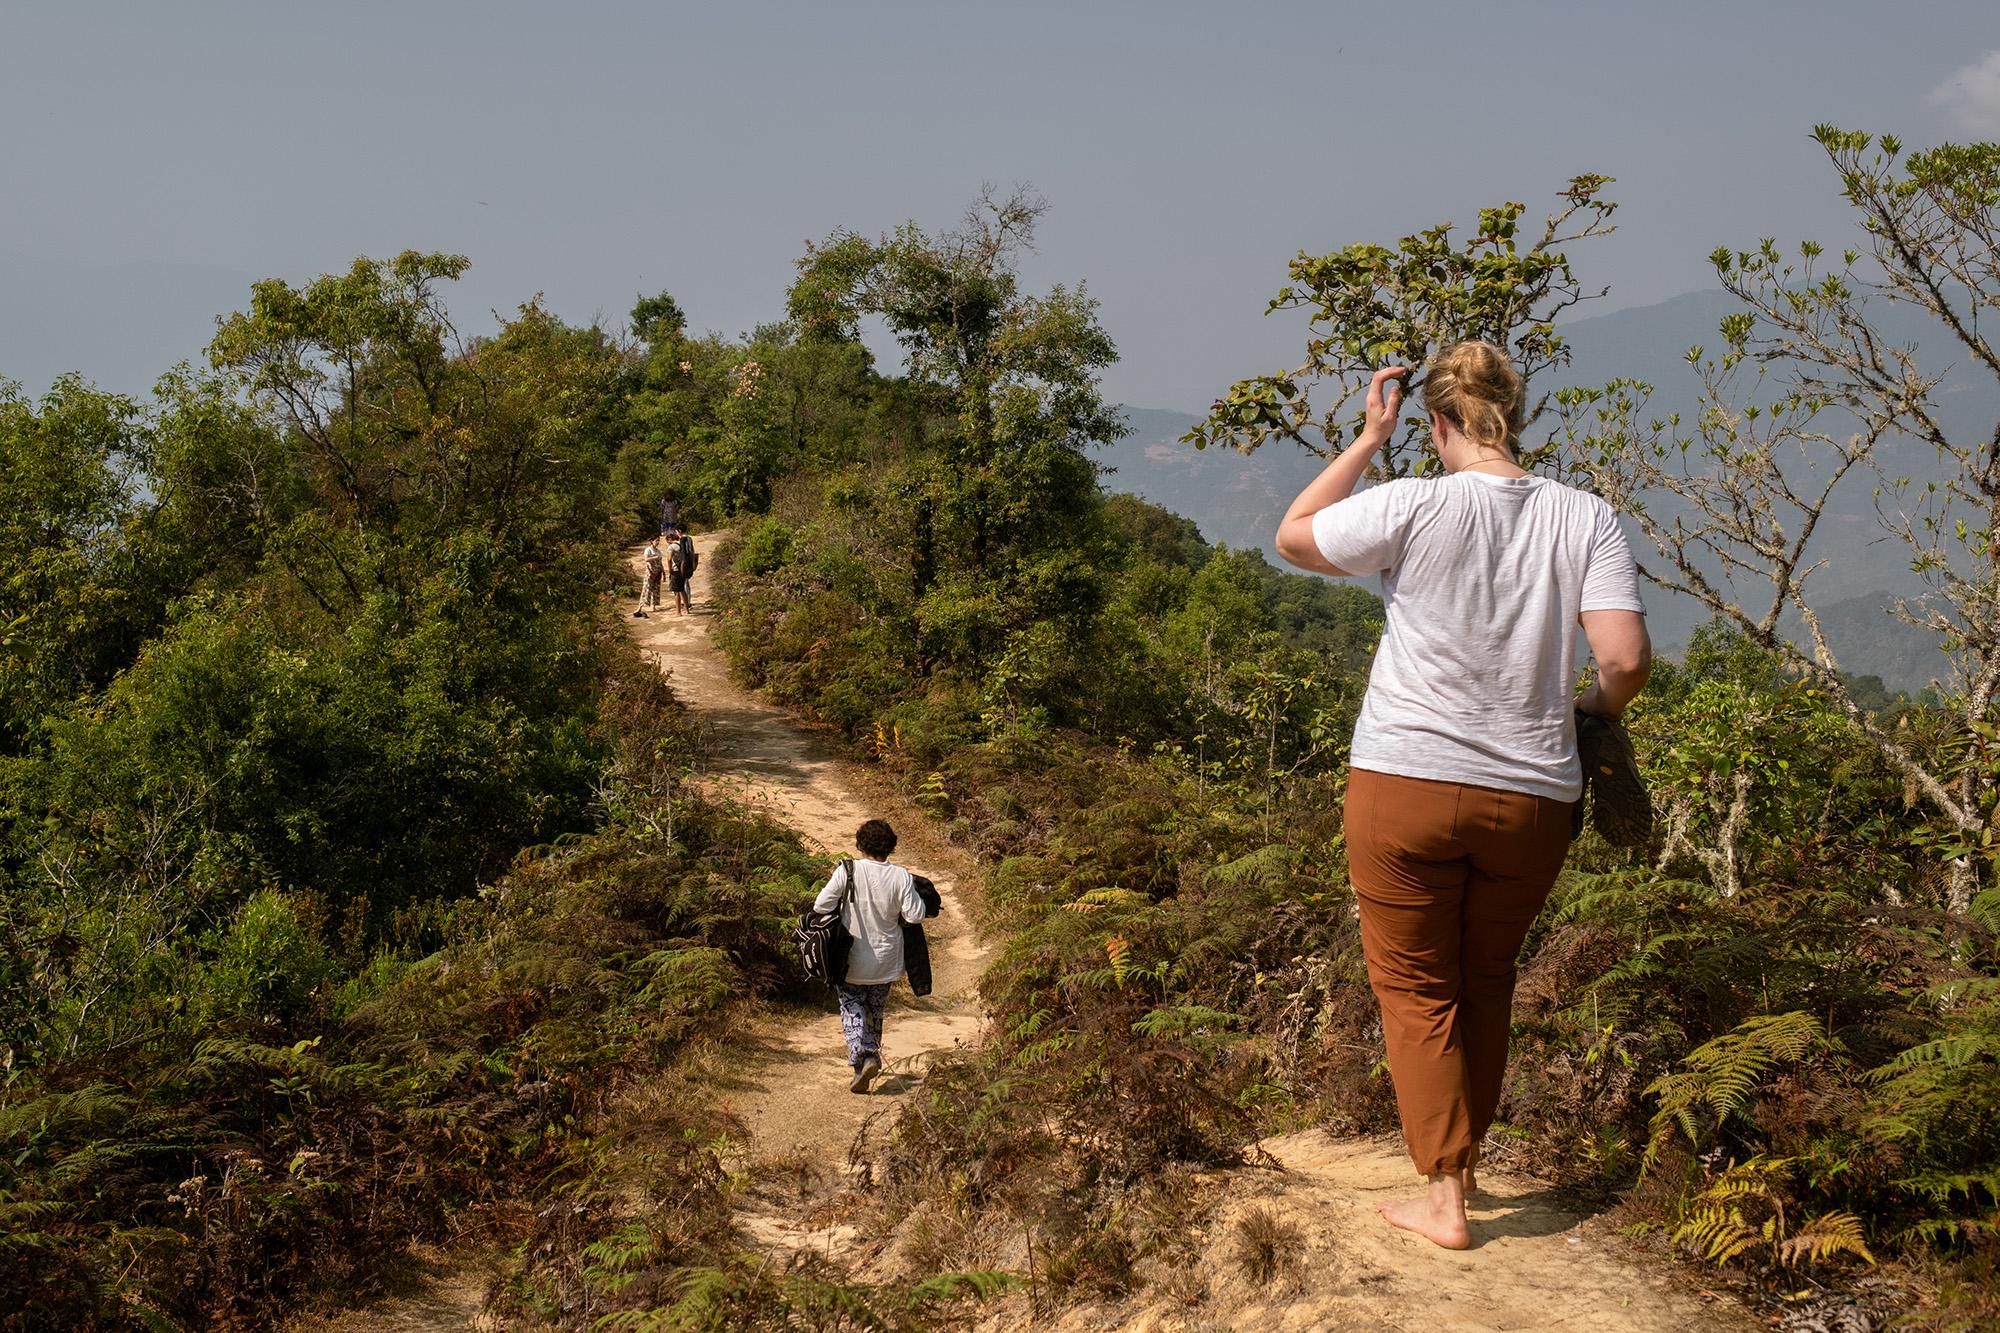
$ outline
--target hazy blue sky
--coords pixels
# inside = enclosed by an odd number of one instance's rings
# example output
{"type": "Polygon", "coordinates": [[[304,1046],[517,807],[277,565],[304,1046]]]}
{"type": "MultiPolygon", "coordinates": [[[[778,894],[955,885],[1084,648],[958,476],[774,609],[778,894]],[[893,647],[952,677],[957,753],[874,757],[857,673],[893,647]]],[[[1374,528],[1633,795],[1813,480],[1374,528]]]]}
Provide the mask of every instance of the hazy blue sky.
{"type": "Polygon", "coordinates": [[[1806,133],[1816,120],[1900,133],[1915,143],[2000,132],[1999,6],[1987,0],[1941,3],[1412,4],[1258,3],[572,3],[101,3],[0,0],[0,368],[36,388],[54,365],[116,380],[140,352],[152,370],[199,348],[206,317],[241,300],[248,277],[309,275],[408,247],[459,250],[475,261],[453,304],[468,327],[540,290],[565,317],[622,316],[638,292],[670,288],[699,327],[734,333],[775,314],[802,243],[841,225],[872,233],[906,218],[947,225],[983,182],[1031,182],[1053,205],[1029,273],[1039,283],[1086,278],[1124,355],[1107,388],[1126,402],[1196,409],[1234,376],[1293,356],[1298,335],[1259,316],[1294,252],[1396,235],[1512,197],[1538,206],[1575,172],[1617,175],[1621,233],[1577,254],[1584,272],[1630,306],[1710,285],[1702,256],[1717,244],[1839,231],[1835,186],[1806,133]],[[141,309],[128,321],[102,287],[141,309]]]}

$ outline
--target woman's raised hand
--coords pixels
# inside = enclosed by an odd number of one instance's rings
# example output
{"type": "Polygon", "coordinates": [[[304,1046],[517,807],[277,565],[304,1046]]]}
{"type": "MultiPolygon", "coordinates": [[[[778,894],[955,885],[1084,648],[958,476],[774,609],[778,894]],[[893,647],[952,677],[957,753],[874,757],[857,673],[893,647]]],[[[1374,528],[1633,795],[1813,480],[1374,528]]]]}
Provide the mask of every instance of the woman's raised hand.
{"type": "Polygon", "coordinates": [[[1403,366],[1388,366],[1376,371],[1371,379],[1366,398],[1366,417],[1364,427],[1356,442],[1371,450],[1378,449],[1388,442],[1398,423],[1402,392],[1398,380],[1408,374],[1408,368],[1403,366]]]}

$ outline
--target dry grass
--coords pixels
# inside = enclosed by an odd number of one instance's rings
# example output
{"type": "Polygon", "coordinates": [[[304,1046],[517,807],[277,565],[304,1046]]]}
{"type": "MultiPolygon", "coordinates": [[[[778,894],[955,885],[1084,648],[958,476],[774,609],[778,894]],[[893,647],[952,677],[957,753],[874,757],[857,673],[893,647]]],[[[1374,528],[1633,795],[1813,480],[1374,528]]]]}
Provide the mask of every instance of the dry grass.
{"type": "Polygon", "coordinates": [[[1249,1208],[1232,1226],[1231,1259],[1250,1282],[1259,1286],[1267,1286],[1279,1280],[1295,1281],[1302,1266],[1304,1235],[1295,1224],[1281,1220],[1263,1206],[1249,1208]]]}

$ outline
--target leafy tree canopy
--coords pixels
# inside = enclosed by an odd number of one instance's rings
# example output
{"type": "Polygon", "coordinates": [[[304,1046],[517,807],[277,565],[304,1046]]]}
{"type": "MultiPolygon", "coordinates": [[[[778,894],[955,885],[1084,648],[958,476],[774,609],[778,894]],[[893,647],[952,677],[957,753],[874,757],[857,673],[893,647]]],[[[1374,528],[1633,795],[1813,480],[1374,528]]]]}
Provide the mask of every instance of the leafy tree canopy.
{"type": "MultiPolygon", "coordinates": [[[[1406,394],[1422,388],[1426,360],[1441,347],[1468,338],[1483,338],[1509,349],[1529,381],[1541,370],[1568,362],[1568,347],[1554,322],[1561,313],[1606,291],[1588,292],[1575,276],[1565,246],[1615,231],[1610,219],[1617,206],[1602,195],[1611,177],[1582,174],[1571,181],[1537,235],[1519,236],[1525,204],[1513,202],[1480,211],[1471,236],[1459,242],[1449,222],[1403,238],[1394,250],[1376,243],[1356,243],[1319,257],[1302,252],[1290,265],[1290,281],[1271,301],[1266,311],[1303,310],[1310,314],[1304,360],[1293,367],[1239,381],[1214,403],[1209,416],[1182,438],[1200,448],[1224,444],[1249,453],[1276,435],[1324,457],[1338,451],[1362,419],[1340,413],[1384,363],[1407,364],[1406,394]]],[[[1429,430],[1426,418],[1413,414],[1400,437],[1386,445],[1377,466],[1388,476],[1425,472],[1430,464],[1420,447],[1429,430]]]]}

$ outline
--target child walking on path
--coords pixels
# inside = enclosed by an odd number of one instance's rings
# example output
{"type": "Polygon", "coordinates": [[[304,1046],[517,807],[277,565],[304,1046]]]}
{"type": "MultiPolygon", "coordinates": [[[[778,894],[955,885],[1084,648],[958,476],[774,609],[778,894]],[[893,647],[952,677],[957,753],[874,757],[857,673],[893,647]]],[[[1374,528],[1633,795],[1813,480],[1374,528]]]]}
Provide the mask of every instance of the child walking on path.
{"type": "Polygon", "coordinates": [[[880,1071],[884,1012],[890,987],[905,972],[904,924],[921,924],[928,912],[911,872],[887,862],[897,844],[897,835],[885,821],[870,818],[856,831],[856,846],[865,859],[848,862],[837,868],[814,902],[814,911],[831,912],[840,907],[852,874],[852,892],[842,914],[852,938],[845,978],[836,988],[852,1077],[850,1091],[864,1094],[880,1071]]]}

